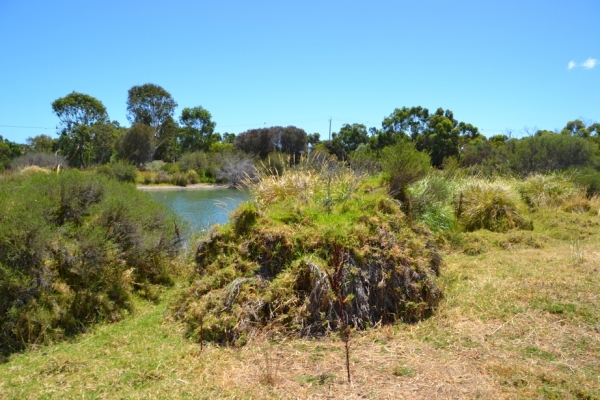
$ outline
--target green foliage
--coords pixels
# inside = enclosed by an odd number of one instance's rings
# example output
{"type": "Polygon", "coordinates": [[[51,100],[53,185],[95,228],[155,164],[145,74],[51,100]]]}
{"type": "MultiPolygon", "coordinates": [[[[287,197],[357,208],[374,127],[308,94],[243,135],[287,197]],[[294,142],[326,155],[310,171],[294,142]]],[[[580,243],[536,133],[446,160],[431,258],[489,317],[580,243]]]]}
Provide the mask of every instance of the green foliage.
{"type": "Polygon", "coordinates": [[[208,151],[212,144],[219,141],[219,135],[214,133],[216,123],[212,121],[211,113],[200,106],[192,108],[184,108],[181,113],[180,122],[183,126],[180,130],[179,135],[180,148],[182,152],[208,151]]]}
{"type": "Polygon", "coordinates": [[[3,211],[0,221],[0,352],[6,353],[22,349],[29,345],[46,343],[85,330],[89,324],[99,321],[117,321],[132,308],[130,293],[135,290],[142,291],[157,284],[170,283],[169,263],[177,250],[174,232],[174,221],[161,206],[151,201],[148,196],[132,187],[107,179],[100,174],[85,174],[70,170],[60,174],[38,174],[26,179],[0,181],[0,207],[3,211]]]}
{"type": "Polygon", "coordinates": [[[137,175],[137,170],[135,166],[123,161],[119,161],[114,163],[110,164],[112,170],[115,178],[119,181],[124,182],[128,182],[135,183],[137,175]]]}
{"type": "Polygon", "coordinates": [[[139,166],[151,161],[155,147],[154,130],[148,125],[136,123],[120,137],[117,145],[118,157],[129,162],[133,162],[139,166]]]}
{"type": "Polygon", "coordinates": [[[456,188],[454,182],[447,179],[440,174],[431,174],[407,187],[407,196],[411,205],[409,216],[416,222],[422,223],[429,227],[433,232],[448,231],[454,227],[455,220],[453,199],[456,188]]]}
{"type": "Polygon", "coordinates": [[[392,146],[384,148],[381,153],[381,165],[384,172],[389,176],[390,182],[390,194],[403,203],[404,210],[410,210],[410,203],[407,195],[406,190],[409,185],[426,176],[430,168],[430,159],[427,154],[417,151],[414,144],[408,141],[404,140],[392,146]]]}
{"type": "Polygon", "coordinates": [[[219,227],[196,244],[196,271],[192,284],[175,307],[174,313],[188,324],[190,334],[197,339],[225,343],[243,344],[254,329],[266,327],[307,335],[319,334],[338,327],[345,321],[358,328],[365,328],[378,322],[417,321],[429,315],[441,297],[434,278],[439,272],[441,260],[428,230],[411,226],[404,217],[396,201],[389,197],[385,187],[373,187],[371,181],[363,180],[341,165],[324,162],[320,164],[304,162],[298,168],[290,169],[279,175],[264,175],[249,187],[255,202],[240,206],[227,226],[219,227]],[[339,293],[332,292],[328,278],[335,270],[339,293]],[[347,320],[340,314],[338,297],[345,299],[344,308],[347,320]]]}
{"type": "MultiPolygon", "coordinates": [[[[55,100],[52,104],[53,111],[59,119],[61,124],[60,137],[58,143],[63,155],[68,158],[70,165],[78,167],[85,167],[91,164],[93,156],[93,150],[92,143],[95,137],[98,152],[102,155],[103,162],[107,161],[106,150],[102,148],[102,143],[106,142],[105,138],[99,139],[95,136],[110,136],[110,127],[102,128],[108,121],[108,114],[102,102],[91,96],[77,92],[73,92],[66,96],[55,100]]],[[[106,145],[110,147],[110,142],[106,145]]]]}
{"type": "Polygon", "coordinates": [[[143,165],[143,169],[147,171],[155,172],[159,171],[163,169],[165,165],[165,162],[161,160],[154,160],[154,161],[146,163],[143,165]]]}
{"type": "Polygon", "coordinates": [[[179,166],[182,171],[188,171],[193,170],[198,173],[202,173],[208,170],[210,166],[209,159],[205,152],[198,151],[196,152],[183,154],[179,161],[179,166]]]}
{"type": "Polygon", "coordinates": [[[552,174],[535,174],[528,177],[518,185],[518,189],[523,199],[531,209],[550,208],[556,209],[567,200],[574,197],[581,197],[583,194],[583,190],[574,183],[572,178],[562,173],[554,173],[552,174]]]}
{"type": "Polygon", "coordinates": [[[589,140],[576,136],[571,136],[551,133],[541,136],[537,136],[527,137],[517,141],[512,141],[508,146],[510,157],[510,165],[512,170],[520,175],[526,175],[534,173],[541,173],[562,170],[576,166],[586,166],[594,163],[598,146],[589,140]]]}

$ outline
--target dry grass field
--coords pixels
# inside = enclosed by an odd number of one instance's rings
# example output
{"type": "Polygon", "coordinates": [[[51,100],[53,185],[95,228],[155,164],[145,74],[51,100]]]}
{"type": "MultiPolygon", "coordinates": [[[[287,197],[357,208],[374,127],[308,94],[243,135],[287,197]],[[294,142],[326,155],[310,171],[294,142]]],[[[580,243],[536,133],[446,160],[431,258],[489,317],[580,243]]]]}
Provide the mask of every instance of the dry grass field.
{"type": "Polygon", "coordinates": [[[171,319],[169,310],[180,288],[167,290],[158,304],[136,299],[136,312],[122,322],[96,326],[89,332],[72,340],[14,355],[0,367],[0,398],[13,399],[95,398],[100,399],[221,398],[242,399],[284,398],[297,399],[517,399],[521,398],[600,399],[600,217],[589,214],[569,214],[558,211],[543,211],[534,216],[534,232],[510,231],[506,233],[477,232],[463,235],[455,246],[444,255],[445,263],[439,282],[445,296],[434,316],[419,323],[376,327],[366,331],[352,333],[350,341],[351,384],[346,381],[344,344],[337,336],[315,339],[302,339],[266,333],[252,337],[246,346],[238,348],[219,347],[211,344],[200,345],[185,339],[183,326],[171,319]]]}

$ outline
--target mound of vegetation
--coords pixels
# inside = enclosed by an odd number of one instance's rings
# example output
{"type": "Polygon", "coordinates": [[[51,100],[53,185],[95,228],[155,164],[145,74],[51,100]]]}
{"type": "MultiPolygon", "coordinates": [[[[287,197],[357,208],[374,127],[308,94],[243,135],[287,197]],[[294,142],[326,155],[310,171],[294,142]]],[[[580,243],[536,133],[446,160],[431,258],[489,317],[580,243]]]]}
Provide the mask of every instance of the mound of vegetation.
{"type": "Polygon", "coordinates": [[[120,183],[97,174],[85,174],[74,170],[58,174],[35,174],[28,178],[16,176],[0,181],[0,310],[0,355],[19,350],[31,344],[40,344],[82,331],[90,324],[99,321],[116,321],[132,309],[131,292],[136,291],[150,296],[156,285],[170,283],[169,265],[177,250],[176,222],[163,208],[133,186],[120,183]]]}
{"type": "Polygon", "coordinates": [[[229,224],[215,228],[210,235],[196,243],[196,269],[192,283],[175,308],[175,314],[187,323],[190,335],[199,340],[242,344],[255,329],[265,328],[303,335],[318,335],[348,325],[361,328],[400,320],[410,322],[417,321],[429,315],[435,308],[442,295],[435,282],[442,262],[428,228],[418,224],[413,225],[401,210],[399,202],[388,195],[389,188],[380,181],[356,176],[337,163],[321,160],[320,164],[287,171],[280,175],[264,176],[250,187],[254,200],[240,207],[233,215],[229,224]]]}

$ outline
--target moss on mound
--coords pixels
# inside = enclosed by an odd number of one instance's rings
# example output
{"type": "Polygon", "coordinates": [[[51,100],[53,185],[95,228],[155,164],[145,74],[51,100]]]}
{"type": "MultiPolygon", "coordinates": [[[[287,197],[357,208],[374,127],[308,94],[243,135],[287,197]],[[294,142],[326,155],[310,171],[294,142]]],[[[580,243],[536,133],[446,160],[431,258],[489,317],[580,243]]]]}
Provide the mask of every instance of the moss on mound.
{"type": "Polygon", "coordinates": [[[322,334],[347,322],[357,328],[398,321],[415,322],[431,314],[442,295],[435,283],[442,261],[429,230],[421,225],[409,225],[397,202],[387,195],[387,188],[350,176],[349,172],[340,169],[334,175],[312,170],[289,172],[281,176],[267,177],[251,187],[255,200],[240,207],[233,215],[230,224],[215,228],[209,236],[199,241],[196,248],[196,270],[191,285],[175,308],[175,313],[187,323],[190,334],[198,340],[240,344],[257,329],[271,329],[304,335],[322,334]],[[311,181],[310,189],[292,184],[311,181]],[[287,186],[295,195],[285,195],[287,186]]]}

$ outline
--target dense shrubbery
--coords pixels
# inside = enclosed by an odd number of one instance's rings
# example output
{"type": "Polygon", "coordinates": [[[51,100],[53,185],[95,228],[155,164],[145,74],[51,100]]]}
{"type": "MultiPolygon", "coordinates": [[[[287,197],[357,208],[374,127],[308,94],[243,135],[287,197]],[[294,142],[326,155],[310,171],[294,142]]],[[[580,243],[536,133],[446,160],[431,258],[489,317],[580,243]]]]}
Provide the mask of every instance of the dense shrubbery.
{"type": "Polygon", "coordinates": [[[177,250],[177,239],[175,233],[175,221],[163,208],[133,186],[122,184],[99,175],[71,171],[59,174],[36,174],[29,178],[14,178],[0,181],[0,318],[0,352],[5,353],[21,349],[28,345],[45,343],[80,331],[95,321],[116,321],[133,308],[130,297],[133,290],[152,297],[154,285],[169,284],[171,276],[169,265],[177,250]]]}

